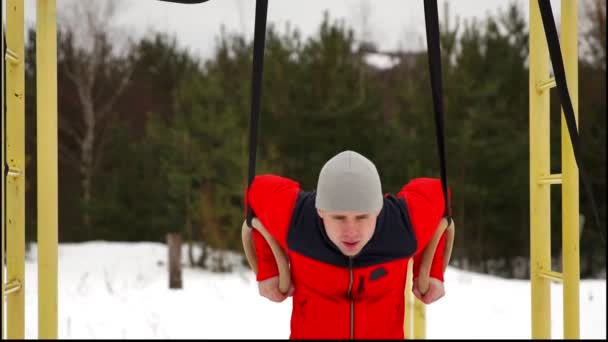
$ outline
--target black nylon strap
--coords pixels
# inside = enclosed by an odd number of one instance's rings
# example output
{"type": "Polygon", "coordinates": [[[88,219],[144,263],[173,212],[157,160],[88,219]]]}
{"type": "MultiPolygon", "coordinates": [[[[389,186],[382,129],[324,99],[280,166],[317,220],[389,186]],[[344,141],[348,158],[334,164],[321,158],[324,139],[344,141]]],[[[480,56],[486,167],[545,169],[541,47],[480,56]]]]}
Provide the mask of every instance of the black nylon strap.
{"type": "MultiPolygon", "coordinates": [[[[248,185],[247,190],[251,185],[255,175],[256,167],[255,169],[257,150],[257,142],[259,115],[260,110],[264,55],[268,0],[256,0],[254,44],[252,73],[251,114],[250,120],[249,145],[248,185]]],[[[252,229],[252,222],[253,213],[245,197],[245,202],[247,209],[247,225],[252,229]]]]}
{"type": "Polygon", "coordinates": [[[447,179],[444,134],[444,119],[443,121],[444,111],[443,104],[441,60],[440,51],[440,42],[438,12],[436,0],[424,0],[424,5],[427,43],[429,68],[430,68],[431,84],[435,117],[436,135],[440,162],[441,180],[445,205],[444,215],[447,219],[449,225],[451,222],[451,207],[447,190],[447,179]]]}
{"type": "Polygon", "coordinates": [[[591,202],[593,214],[602,239],[605,245],[605,233],[601,223],[588,177],[582,163],[582,157],[580,151],[580,142],[573,107],[567,86],[564,66],[557,32],[554,20],[550,1],[542,0],[538,0],[541,16],[548,45],[551,62],[552,64],[560,101],[564,114],[565,121],[568,128],[570,138],[575,158],[588,198],[591,202]]]}

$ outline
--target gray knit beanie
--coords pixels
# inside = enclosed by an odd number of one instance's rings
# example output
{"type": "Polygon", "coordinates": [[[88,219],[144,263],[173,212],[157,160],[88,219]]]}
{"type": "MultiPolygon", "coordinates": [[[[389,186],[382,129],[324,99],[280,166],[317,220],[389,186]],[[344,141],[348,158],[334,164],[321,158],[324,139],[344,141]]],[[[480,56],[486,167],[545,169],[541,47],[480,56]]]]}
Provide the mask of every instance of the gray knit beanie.
{"type": "Polygon", "coordinates": [[[336,155],[326,162],[320,172],[316,192],[316,208],[328,211],[353,211],[371,213],[379,212],[382,208],[383,204],[383,198],[380,177],[375,166],[370,160],[358,153],[353,151],[345,151],[336,155]]]}

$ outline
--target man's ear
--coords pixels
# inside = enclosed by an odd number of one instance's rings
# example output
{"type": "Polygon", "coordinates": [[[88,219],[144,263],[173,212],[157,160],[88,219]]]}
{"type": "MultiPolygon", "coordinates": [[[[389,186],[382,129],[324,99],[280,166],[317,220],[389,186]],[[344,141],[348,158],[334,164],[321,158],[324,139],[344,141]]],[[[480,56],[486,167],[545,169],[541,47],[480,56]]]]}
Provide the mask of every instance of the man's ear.
{"type": "Polygon", "coordinates": [[[317,212],[320,218],[323,219],[324,217],[324,211],[320,209],[317,208],[317,212]]]}

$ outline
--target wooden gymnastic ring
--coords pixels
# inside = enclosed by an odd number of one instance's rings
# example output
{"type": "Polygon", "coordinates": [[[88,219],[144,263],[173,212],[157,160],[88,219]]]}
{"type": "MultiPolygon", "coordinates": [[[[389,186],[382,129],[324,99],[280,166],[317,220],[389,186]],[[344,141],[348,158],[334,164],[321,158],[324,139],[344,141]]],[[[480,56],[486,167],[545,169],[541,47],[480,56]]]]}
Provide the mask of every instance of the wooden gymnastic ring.
{"type": "Polygon", "coordinates": [[[255,252],[255,245],[253,240],[253,236],[252,228],[257,230],[259,232],[260,232],[270,247],[272,251],[279,270],[279,290],[284,294],[288,293],[291,283],[291,279],[288,258],[287,254],[285,252],[276,241],[268,232],[264,225],[256,218],[252,218],[252,227],[251,229],[247,224],[246,219],[243,223],[242,228],[242,240],[245,253],[249,264],[256,275],[258,271],[257,260],[255,252]]]}
{"type": "Polygon", "coordinates": [[[443,217],[441,220],[432,239],[423,252],[423,256],[420,264],[418,282],[418,288],[423,295],[427,292],[429,287],[430,269],[439,241],[444,232],[446,232],[446,243],[444,257],[443,271],[445,271],[449,263],[453,247],[455,231],[454,225],[454,221],[452,218],[450,225],[448,226],[447,218],[443,217]]]}

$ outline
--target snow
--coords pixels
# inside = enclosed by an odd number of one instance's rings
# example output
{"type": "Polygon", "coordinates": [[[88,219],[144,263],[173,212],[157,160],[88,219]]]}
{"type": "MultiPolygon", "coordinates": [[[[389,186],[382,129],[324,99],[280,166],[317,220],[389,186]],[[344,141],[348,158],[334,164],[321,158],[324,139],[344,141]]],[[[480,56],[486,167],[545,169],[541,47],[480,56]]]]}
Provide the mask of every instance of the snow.
{"type": "MultiPolygon", "coordinates": [[[[253,273],[241,263],[241,257],[235,254],[229,255],[235,267],[231,273],[217,273],[185,266],[183,270],[183,289],[169,289],[167,264],[168,252],[166,245],[158,243],[114,243],[98,241],[75,244],[59,244],[59,280],[58,337],[69,339],[179,339],[263,339],[284,339],[289,337],[289,326],[291,298],[281,303],[275,303],[259,296],[253,273]]],[[[515,280],[468,272],[449,267],[445,273],[446,296],[438,301],[427,306],[427,339],[445,338],[450,339],[488,338],[493,339],[530,339],[530,283],[526,280],[515,280]]],[[[580,281],[580,338],[585,339],[606,339],[606,279],[580,281]]],[[[26,339],[37,338],[37,277],[36,248],[34,244],[26,260],[26,339]]],[[[552,286],[552,339],[562,339],[562,285],[555,282],[552,286]]],[[[186,266],[186,246],[181,255],[186,266]]]]}

